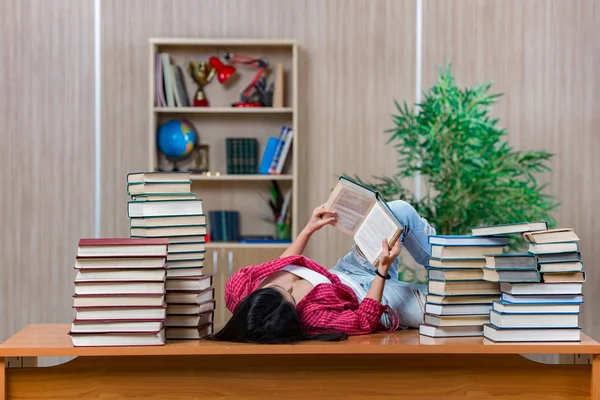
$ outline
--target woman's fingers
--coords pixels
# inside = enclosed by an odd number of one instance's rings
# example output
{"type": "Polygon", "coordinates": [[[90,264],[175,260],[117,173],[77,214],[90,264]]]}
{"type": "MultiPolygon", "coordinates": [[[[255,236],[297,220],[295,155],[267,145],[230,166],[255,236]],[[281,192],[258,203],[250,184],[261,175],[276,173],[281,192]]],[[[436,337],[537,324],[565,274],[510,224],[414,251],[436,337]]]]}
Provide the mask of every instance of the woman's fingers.
{"type": "Polygon", "coordinates": [[[386,259],[389,257],[389,248],[387,239],[384,239],[382,242],[382,257],[386,259]]]}
{"type": "Polygon", "coordinates": [[[393,258],[397,257],[400,253],[401,249],[401,244],[400,240],[397,240],[394,245],[392,249],[392,254],[391,252],[392,258],[393,258]]]}

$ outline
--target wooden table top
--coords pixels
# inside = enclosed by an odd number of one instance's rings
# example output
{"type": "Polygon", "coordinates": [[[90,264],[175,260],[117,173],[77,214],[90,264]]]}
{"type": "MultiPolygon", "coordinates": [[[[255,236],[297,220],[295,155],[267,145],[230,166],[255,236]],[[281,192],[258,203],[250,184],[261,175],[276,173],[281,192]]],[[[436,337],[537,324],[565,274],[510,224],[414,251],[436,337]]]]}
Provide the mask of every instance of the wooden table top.
{"type": "Polygon", "coordinates": [[[282,354],[286,355],[297,354],[600,354],[600,343],[582,334],[582,341],[578,343],[494,343],[480,337],[435,339],[419,335],[417,330],[398,331],[393,333],[354,336],[343,342],[306,342],[295,345],[263,345],[216,342],[201,340],[169,341],[163,346],[97,347],[74,347],[68,334],[71,324],[37,324],[28,326],[0,345],[0,357],[67,356],[141,356],[164,355],[249,355],[282,354]]]}

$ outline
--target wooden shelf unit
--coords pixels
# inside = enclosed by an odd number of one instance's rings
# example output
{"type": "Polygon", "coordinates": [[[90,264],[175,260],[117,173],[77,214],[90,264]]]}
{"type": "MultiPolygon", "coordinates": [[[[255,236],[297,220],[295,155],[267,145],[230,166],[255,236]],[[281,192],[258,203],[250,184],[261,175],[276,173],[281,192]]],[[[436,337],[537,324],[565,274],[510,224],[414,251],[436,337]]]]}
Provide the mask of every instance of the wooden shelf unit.
{"type": "MultiPolygon", "coordinates": [[[[186,119],[197,129],[200,143],[208,144],[211,175],[192,174],[193,190],[203,199],[206,210],[227,208],[239,210],[244,215],[241,228],[243,234],[273,234],[263,220],[264,215],[256,217],[256,224],[245,213],[256,210],[246,210],[247,198],[240,204],[236,204],[234,197],[247,196],[249,190],[248,185],[254,182],[257,190],[265,190],[264,186],[273,180],[289,186],[292,191],[292,239],[297,235],[298,156],[302,138],[298,130],[297,100],[298,88],[298,49],[295,41],[286,39],[215,39],[193,38],[150,38],[149,43],[149,85],[150,89],[149,110],[150,117],[149,132],[149,170],[168,167],[164,159],[157,151],[156,134],[159,125],[170,119],[186,119]],[[224,50],[243,55],[268,58],[272,70],[279,63],[284,64],[284,107],[237,108],[229,105],[239,100],[240,93],[249,84],[258,70],[241,65],[235,65],[239,78],[231,85],[223,85],[215,78],[204,88],[210,107],[157,107],[154,100],[155,86],[154,67],[156,53],[168,52],[173,63],[182,67],[188,96],[191,101],[197,85],[186,72],[185,60],[204,61],[224,50]],[[258,158],[259,163],[269,136],[278,137],[283,124],[291,126],[294,132],[292,147],[282,175],[228,175],[226,170],[225,137],[256,137],[259,143],[258,158]],[[251,231],[257,224],[259,231],[251,231]],[[247,116],[243,118],[233,118],[236,116],[247,116]],[[241,191],[239,186],[246,186],[241,191]]],[[[264,205],[265,214],[269,209],[265,200],[264,205]]],[[[256,196],[250,200],[255,202],[260,200],[256,196]]],[[[270,83],[273,79],[273,73],[269,78],[270,83]]]]}
{"type": "MultiPolygon", "coordinates": [[[[171,119],[184,119],[190,122],[197,131],[199,143],[209,145],[210,176],[206,174],[191,174],[192,189],[202,201],[205,214],[212,210],[237,210],[240,214],[240,233],[246,235],[272,235],[276,232],[273,223],[265,220],[270,214],[268,203],[270,181],[276,181],[284,193],[291,188],[292,228],[292,240],[298,234],[298,179],[299,147],[302,143],[302,135],[298,128],[298,48],[295,40],[244,39],[154,38],[149,40],[149,149],[149,170],[165,169],[169,166],[158,152],[156,137],[158,126],[171,119]],[[186,60],[203,61],[208,62],[210,56],[216,56],[222,49],[246,56],[267,58],[273,71],[267,82],[272,82],[277,64],[284,64],[284,107],[236,108],[230,105],[240,100],[240,95],[246,86],[252,81],[258,70],[244,65],[235,65],[237,77],[231,84],[224,86],[215,78],[203,88],[209,102],[209,107],[157,107],[155,103],[155,57],[157,53],[168,52],[173,64],[181,66],[188,97],[192,102],[197,86],[188,74],[185,65],[186,60]],[[227,175],[225,138],[230,137],[258,138],[258,163],[260,163],[268,137],[279,137],[282,125],[289,125],[294,131],[292,147],[281,175],[227,175]]],[[[267,243],[208,242],[204,265],[205,274],[213,274],[213,284],[216,290],[217,308],[215,315],[215,324],[222,325],[230,315],[224,307],[224,286],[228,278],[236,271],[248,265],[264,262],[279,256],[289,244],[267,243]]],[[[178,166],[184,170],[187,166],[183,163],[178,166]]]]}

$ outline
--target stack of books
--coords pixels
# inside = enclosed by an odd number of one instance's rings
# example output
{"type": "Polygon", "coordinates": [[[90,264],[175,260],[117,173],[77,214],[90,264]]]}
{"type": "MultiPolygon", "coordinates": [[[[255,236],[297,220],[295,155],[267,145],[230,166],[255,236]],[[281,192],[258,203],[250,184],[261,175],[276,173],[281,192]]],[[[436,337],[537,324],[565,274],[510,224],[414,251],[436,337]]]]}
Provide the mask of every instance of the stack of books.
{"type": "Polygon", "coordinates": [[[202,203],[191,191],[191,181],[188,173],[141,172],[128,174],[128,192],[132,198],[127,207],[131,228],[130,235],[134,238],[163,238],[168,240],[166,283],[167,319],[166,339],[179,339],[205,337],[208,332],[212,332],[212,314],[208,316],[204,314],[208,309],[214,310],[214,292],[212,288],[212,276],[203,274],[205,253],[206,217],[203,212],[202,203]],[[189,325],[189,317],[183,325],[177,325],[183,319],[178,317],[191,315],[196,316],[203,314],[196,326],[189,325]]]}
{"type": "Polygon", "coordinates": [[[226,148],[227,170],[227,174],[257,174],[258,159],[258,143],[256,138],[226,138],[226,148]]]}
{"type": "Polygon", "coordinates": [[[75,265],[77,272],[75,280],[75,289],[73,305],[76,315],[71,327],[70,334],[74,346],[113,346],[162,345],[165,341],[165,331],[164,326],[166,315],[165,292],[166,262],[168,239],[80,239],[75,265]]]}
{"type": "Polygon", "coordinates": [[[489,322],[489,314],[493,301],[500,297],[499,283],[485,281],[483,269],[486,263],[485,254],[501,253],[509,241],[509,237],[447,236],[439,235],[429,237],[429,242],[432,246],[432,256],[429,261],[428,278],[428,292],[425,307],[424,324],[420,325],[419,330],[420,334],[432,337],[450,337],[481,336],[483,332],[483,325],[489,322]]]}
{"type": "Polygon", "coordinates": [[[217,210],[219,211],[209,211],[210,236],[210,240],[214,242],[238,242],[240,238],[239,231],[239,223],[240,217],[238,211],[217,210]]]}
{"type": "Polygon", "coordinates": [[[489,318],[489,323],[484,328],[484,338],[497,342],[543,342],[580,341],[579,313],[583,299],[584,267],[578,245],[579,238],[572,229],[538,229],[546,226],[538,226],[531,230],[503,233],[522,233],[523,238],[529,243],[528,253],[488,257],[488,267],[493,273],[485,278],[500,282],[501,298],[494,302],[489,318]]]}

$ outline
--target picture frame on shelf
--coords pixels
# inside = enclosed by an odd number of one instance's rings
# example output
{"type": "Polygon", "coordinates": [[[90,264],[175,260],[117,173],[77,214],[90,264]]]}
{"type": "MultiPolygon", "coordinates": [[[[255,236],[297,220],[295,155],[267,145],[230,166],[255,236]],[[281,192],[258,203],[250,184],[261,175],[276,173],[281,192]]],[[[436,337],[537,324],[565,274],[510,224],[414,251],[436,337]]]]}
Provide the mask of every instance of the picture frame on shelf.
{"type": "Polygon", "coordinates": [[[209,152],[210,148],[208,144],[198,144],[194,150],[193,159],[194,157],[194,167],[192,171],[195,173],[206,173],[210,171],[210,165],[209,152]]]}

